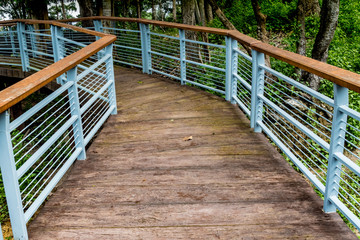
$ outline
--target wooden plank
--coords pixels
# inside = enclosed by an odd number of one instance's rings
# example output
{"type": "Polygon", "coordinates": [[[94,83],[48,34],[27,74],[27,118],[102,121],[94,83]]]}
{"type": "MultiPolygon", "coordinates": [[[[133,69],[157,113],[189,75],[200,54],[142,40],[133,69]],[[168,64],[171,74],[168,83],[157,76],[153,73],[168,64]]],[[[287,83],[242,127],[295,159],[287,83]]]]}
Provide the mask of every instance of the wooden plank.
{"type": "MultiPolygon", "coordinates": [[[[303,229],[304,225],[300,224],[295,224],[278,225],[274,224],[248,225],[245,227],[241,225],[221,226],[193,226],[173,227],[169,226],[134,228],[95,228],[95,227],[84,229],[80,232],[78,228],[45,229],[41,232],[30,234],[30,238],[39,239],[86,239],[90,240],[107,239],[174,239],[204,239],[208,240],[223,239],[267,239],[271,240],[276,239],[295,239],[324,240],[333,239],[337,234],[338,226],[324,224],[315,224],[308,227],[310,233],[304,233],[303,229]]],[[[341,239],[352,239],[350,235],[343,235],[341,239]]]]}
{"type": "Polygon", "coordinates": [[[217,97],[206,93],[199,89],[183,86],[163,78],[146,77],[138,71],[116,68],[116,78],[117,98],[119,102],[119,114],[111,117],[87,151],[87,160],[76,162],[68,177],[41,210],[39,214],[29,225],[30,238],[35,239],[306,239],[357,239],[337,214],[325,214],[322,210],[322,200],[315,193],[309,184],[297,173],[291,167],[262,134],[254,133],[249,127],[249,122],[239,109],[217,97]],[[193,139],[185,142],[184,137],[192,135],[193,139]]]}

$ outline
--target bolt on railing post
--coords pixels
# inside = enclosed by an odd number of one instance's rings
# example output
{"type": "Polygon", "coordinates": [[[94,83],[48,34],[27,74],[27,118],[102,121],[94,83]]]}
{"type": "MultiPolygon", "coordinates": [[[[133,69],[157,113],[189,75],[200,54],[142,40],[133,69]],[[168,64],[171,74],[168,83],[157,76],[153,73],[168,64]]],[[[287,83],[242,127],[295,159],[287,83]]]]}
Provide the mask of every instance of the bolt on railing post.
{"type": "Polygon", "coordinates": [[[73,131],[75,142],[75,146],[80,147],[83,149],[77,159],[80,160],[85,160],[86,158],[86,152],[84,138],[82,123],[80,107],[78,92],[77,81],[77,67],[73,67],[75,68],[70,69],[67,73],[68,82],[73,82],[73,85],[68,89],[68,93],[71,115],[72,116],[76,116],[77,120],[73,123],[73,131]]]}
{"type": "Polygon", "coordinates": [[[115,77],[113,63],[113,54],[112,56],[113,43],[105,48],[105,55],[110,55],[111,57],[107,60],[106,65],[106,70],[107,81],[113,80],[112,81],[114,82],[109,86],[108,90],[109,104],[110,106],[114,106],[114,109],[111,114],[114,115],[118,114],[117,113],[117,105],[116,96],[115,81],[115,77]]]}
{"type": "Polygon", "coordinates": [[[258,96],[258,95],[262,95],[264,91],[264,70],[260,68],[260,65],[264,65],[265,63],[265,57],[263,53],[258,52],[254,50],[252,50],[252,78],[251,101],[251,109],[250,124],[252,129],[253,127],[255,132],[261,132],[261,128],[257,123],[258,121],[262,121],[263,106],[263,102],[258,96]]]}
{"type": "Polygon", "coordinates": [[[26,37],[25,32],[25,24],[21,22],[18,22],[17,25],[17,30],[19,45],[20,54],[21,58],[22,69],[24,72],[28,72],[29,70],[29,59],[27,51],[26,37]]]}
{"type": "Polygon", "coordinates": [[[237,73],[238,63],[238,54],[236,51],[238,47],[238,43],[237,40],[231,38],[231,48],[232,52],[231,67],[231,103],[234,104],[236,103],[235,98],[233,97],[237,96],[237,80],[235,76],[235,73],[237,73]]]}
{"type": "Polygon", "coordinates": [[[225,100],[230,101],[231,101],[231,95],[232,89],[231,91],[232,85],[232,60],[232,44],[231,44],[232,42],[230,37],[226,36],[225,38],[226,48],[226,65],[225,70],[226,68],[225,79],[225,100]]]}
{"type": "Polygon", "coordinates": [[[150,32],[149,25],[147,24],[140,23],[140,31],[141,39],[142,57],[142,61],[143,73],[151,74],[151,52],[150,54],[151,45],[150,32]]]}
{"type": "Polygon", "coordinates": [[[347,120],[347,114],[341,111],[340,108],[342,106],[347,106],[349,102],[348,89],[344,87],[334,84],[334,107],[330,144],[329,152],[328,167],[326,179],[326,187],[324,197],[324,212],[336,212],[336,206],[331,202],[330,198],[338,195],[339,185],[340,180],[341,168],[342,164],[335,156],[336,153],[343,153],[346,132],[347,120]]]}
{"type": "Polygon", "coordinates": [[[180,49],[180,67],[181,85],[183,85],[185,84],[186,76],[186,45],[185,38],[186,40],[185,34],[185,30],[181,29],[179,29],[179,33],[180,49]]]}
{"type": "Polygon", "coordinates": [[[13,150],[12,142],[9,129],[10,119],[8,111],[0,113],[0,165],[3,181],[8,208],[10,217],[14,239],[28,239],[28,237],[21,196],[17,174],[13,150]]]}
{"type": "MultiPolygon", "coordinates": [[[[58,37],[63,37],[63,32],[61,28],[57,26],[51,25],[51,30],[52,46],[53,50],[54,62],[56,62],[64,58],[64,53],[63,55],[64,47],[64,41],[59,39],[58,37]]],[[[61,84],[65,77],[64,75],[61,76],[57,78],[57,83],[60,84],[61,84]]]]}
{"type": "MultiPolygon", "coordinates": [[[[29,34],[30,40],[30,42],[31,48],[33,52],[32,51],[32,56],[35,57],[37,56],[35,51],[37,51],[36,40],[34,35],[33,34],[29,34]]],[[[28,31],[29,32],[34,32],[34,26],[32,25],[27,25],[28,31]]]]}

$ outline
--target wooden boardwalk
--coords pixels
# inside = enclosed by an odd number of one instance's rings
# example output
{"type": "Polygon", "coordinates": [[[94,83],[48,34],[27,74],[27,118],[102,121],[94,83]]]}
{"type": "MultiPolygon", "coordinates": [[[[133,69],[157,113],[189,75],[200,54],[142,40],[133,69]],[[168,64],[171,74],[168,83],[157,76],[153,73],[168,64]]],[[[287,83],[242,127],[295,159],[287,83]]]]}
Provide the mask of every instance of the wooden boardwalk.
{"type": "Polygon", "coordinates": [[[116,68],[118,115],[110,118],[87,152],[87,160],[76,162],[68,177],[51,197],[34,220],[29,225],[30,239],[294,239],[357,239],[337,214],[325,214],[322,210],[322,200],[315,193],[305,179],[293,170],[262,134],[253,133],[248,120],[238,108],[218,97],[188,86],[180,86],[178,82],[142,74],[137,70],[116,68]],[[193,140],[183,141],[191,135],[193,140]]]}

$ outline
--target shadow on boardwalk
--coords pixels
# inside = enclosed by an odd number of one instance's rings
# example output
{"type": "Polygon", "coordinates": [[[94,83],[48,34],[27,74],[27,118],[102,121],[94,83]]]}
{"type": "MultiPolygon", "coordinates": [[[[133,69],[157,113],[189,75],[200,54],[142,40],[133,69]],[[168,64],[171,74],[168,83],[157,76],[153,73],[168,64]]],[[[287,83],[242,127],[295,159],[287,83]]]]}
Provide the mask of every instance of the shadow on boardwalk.
{"type": "Polygon", "coordinates": [[[245,116],[239,109],[224,100],[198,89],[182,86],[177,82],[142,74],[137,70],[117,68],[115,73],[119,114],[110,118],[87,152],[87,160],[76,162],[68,177],[49,200],[29,227],[30,239],[295,239],[356,239],[355,235],[350,231],[337,214],[326,214],[322,212],[322,202],[305,180],[291,168],[287,162],[276,151],[262,134],[253,133],[245,116]],[[190,135],[193,139],[189,141],[183,140],[190,135]]]}

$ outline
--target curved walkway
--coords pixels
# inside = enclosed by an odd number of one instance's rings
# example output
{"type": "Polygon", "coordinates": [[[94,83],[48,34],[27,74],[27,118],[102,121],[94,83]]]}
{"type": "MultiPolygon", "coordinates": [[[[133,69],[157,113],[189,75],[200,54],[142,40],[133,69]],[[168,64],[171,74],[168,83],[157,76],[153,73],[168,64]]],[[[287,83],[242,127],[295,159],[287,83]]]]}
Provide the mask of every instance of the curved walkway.
{"type": "Polygon", "coordinates": [[[110,118],[87,152],[87,161],[77,161],[66,179],[41,210],[37,217],[30,223],[29,232],[30,239],[357,239],[337,214],[326,214],[322,212],[322,200],[318,197],[304,178],[297,174],[262,134],[253,133],[245,116],[237,107],[217,97],[198,89],[187,86],[182,86],[177,82],[143,74],[139,71],[122,68],[116,68],[118,115],[110,118]]]}

